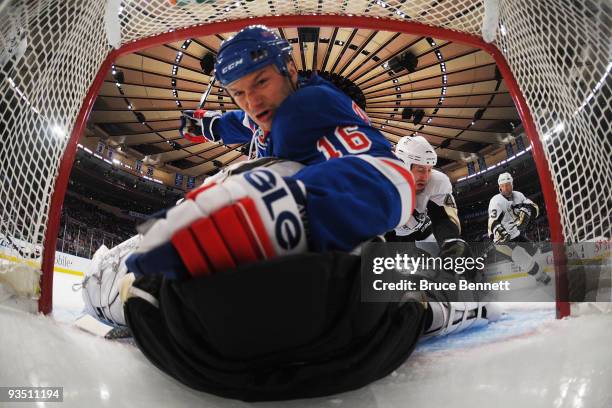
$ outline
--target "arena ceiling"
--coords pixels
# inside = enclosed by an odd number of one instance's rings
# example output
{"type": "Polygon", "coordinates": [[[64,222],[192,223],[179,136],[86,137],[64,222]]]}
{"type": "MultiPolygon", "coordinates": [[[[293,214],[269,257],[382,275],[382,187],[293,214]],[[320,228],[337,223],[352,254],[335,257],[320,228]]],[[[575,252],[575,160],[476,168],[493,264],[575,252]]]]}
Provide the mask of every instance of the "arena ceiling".
{"type": "MultiPolygon", "coordinates": [[[[477,156],[499,152],[514,130],[520,126],[520,119],[511,97],[492,57],[480,49],[431,37],[365,29],[322,27],[280,28],[277,33],[292,44],[294,59],[300,71],[317,71],[335,79],[357,98],[364,97],[367,112],[374,125],[394,144],[404,135],[423,135],[435,146],[439,157],[439,167],[449,170],[462,166],[477,156]]],[[[100,137],[134,158],[146,160],[169,172],[180,172],[194,176],[204,176],[241,158],[244,146],[212,143],[195,144],[181,138],[178,132],[180,113],[186,109],[195,109],[211,78],[203,72],[201,61],[205,54],[216,54],[222,41],[235,33],[224,33],[164,44],[119,58],[115,63],[114,72],[108,72],[88,123],[91,130],[86,137],[100,137]]],[[[238,108],[224,90],[215,86],[205,105],[206,109],[232,110],[238,108]]]]}

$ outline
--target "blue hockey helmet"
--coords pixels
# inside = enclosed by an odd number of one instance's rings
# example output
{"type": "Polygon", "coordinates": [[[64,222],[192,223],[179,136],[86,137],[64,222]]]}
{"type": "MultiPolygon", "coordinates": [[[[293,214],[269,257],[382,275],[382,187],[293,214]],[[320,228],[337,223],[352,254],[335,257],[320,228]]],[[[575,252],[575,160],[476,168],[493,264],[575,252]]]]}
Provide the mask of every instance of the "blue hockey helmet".
{"type": "Polygon", "coordinates": [[[224,86],[237,80],[270,64],[274,64],[282,75],[288,75],[287,62],[291,54],[292,46],[285,40],[280,38],[268,28],[262,25],[253,25],[243,29],[233,37],[226,40],[222,43],[218,53],[215,65],[215,77],[224,86]]]}

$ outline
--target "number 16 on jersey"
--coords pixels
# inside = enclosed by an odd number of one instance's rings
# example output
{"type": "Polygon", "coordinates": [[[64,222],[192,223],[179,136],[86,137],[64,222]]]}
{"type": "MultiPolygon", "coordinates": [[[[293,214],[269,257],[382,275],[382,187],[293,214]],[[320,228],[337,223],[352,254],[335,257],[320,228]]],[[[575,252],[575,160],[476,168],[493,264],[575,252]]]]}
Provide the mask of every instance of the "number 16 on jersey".
{"type": "MultiPolygon", "coordinates": [[[[362,132],[358,130],[358,126],[349,126],[343,127],[337,126],[334,132],[335,137],[346,151],[351,154],[357,154],[367,152],[372,145],[371,140],[362,132]]],[[[324,155],[327,160],[344,156],[343,155],[343,151],[337,149],[334,145],[328,138],[324,136],[317,141],[317,149],[324,155]]]]}

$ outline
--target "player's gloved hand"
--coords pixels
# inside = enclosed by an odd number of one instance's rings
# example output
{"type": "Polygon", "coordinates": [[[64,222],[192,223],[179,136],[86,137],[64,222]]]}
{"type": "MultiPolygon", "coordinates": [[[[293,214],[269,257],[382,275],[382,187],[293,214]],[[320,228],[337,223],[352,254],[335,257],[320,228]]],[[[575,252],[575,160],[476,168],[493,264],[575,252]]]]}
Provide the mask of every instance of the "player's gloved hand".
{"type": "Polygon", "coordinates": [[[169,210],[157,220],[149,224],[138,249],[126,262],[129,270],[137,275],[152,274],[163,274],[170,278],[181,278],[205,275],[234,268],[239,265],[290,254],[305,252],[307,248],[307,239],[302,216],[305,203],[305,190],[301,182],[282,177],[272,169],[258,168],[238,175],[230,176],[221,182],[203,186],[189,193],[185,201],[169,210]]]}
{"type": "Polygon", "coordinates": [[[408,222],[405,227],[414,232],[419,232],[423,234],[430,228],[432,222],[429,216],[425,213],[420,213],[415,209],[412,214],[408,222]]]}
{"type": "Polygon", "coordinates": [[[492,229],[493,235],[493,242],[496,244],[506,242],[510,237],[509,232],[505,229],[501,223],[499,223],[492,229]]]}
{"type": "Polygon", "coordinates": [[[200,143],[208,141],[216,141],[220,139],[213,134],[213,126],[215,121],[223,115],[220,111],[198,109],[196,110],[186,110],[182,112],[181,119],[181,123],[179,129],[179,134],[184,138],[192,142],[200,143]]]}
{"type": "Polygon", "coordinates": [[[467,257],[471,256],[471,251],[467,243],[462,239],[460,238],[446,239],[440,246],[439,256],[444,258],[445,257],[454,258],[463,257],[467,257]]]}
{"type": "Polygon", "coordinates": [[[519,209],[518,220],[516,223],[518,229],[522,232],[526,230],[530,224],[532,213],[531,209],[528,207],[522,207],[519,209]]]}

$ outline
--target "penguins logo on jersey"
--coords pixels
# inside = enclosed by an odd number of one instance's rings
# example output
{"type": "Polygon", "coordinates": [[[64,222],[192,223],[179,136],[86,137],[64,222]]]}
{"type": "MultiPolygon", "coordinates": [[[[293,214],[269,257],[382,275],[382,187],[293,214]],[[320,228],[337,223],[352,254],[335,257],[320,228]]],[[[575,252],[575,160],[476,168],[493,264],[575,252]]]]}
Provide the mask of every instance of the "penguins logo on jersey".
{"type": "Polygon", "coordinates": [[[453,208],[457,208],[454,198],[452,194],[447,194],[444,200],[444,205],[453,208]]]}

